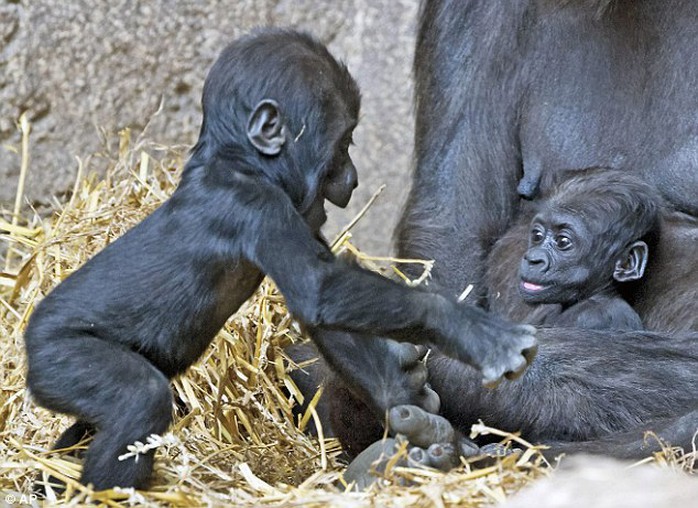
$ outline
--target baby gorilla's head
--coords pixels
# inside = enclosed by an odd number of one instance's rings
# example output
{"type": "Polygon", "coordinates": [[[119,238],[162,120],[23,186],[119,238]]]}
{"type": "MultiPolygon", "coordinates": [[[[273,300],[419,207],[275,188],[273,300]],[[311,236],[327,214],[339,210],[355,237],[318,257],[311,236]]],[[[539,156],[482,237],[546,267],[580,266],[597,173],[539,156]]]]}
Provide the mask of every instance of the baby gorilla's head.
{"type": "Polygon", "coordinates": [[[636,280],[643,276],[648,257],[648,237],[658,229],[659,201],[652,188],[638,178],[628,173],[615,170],[594,168],[574,173],[555,188],[540,204],[539,210],[531,222],[528,248],[521,262],[519,292],[527,303],[557,303],[569,305],[611,288],[615,283],[636,280]]]}

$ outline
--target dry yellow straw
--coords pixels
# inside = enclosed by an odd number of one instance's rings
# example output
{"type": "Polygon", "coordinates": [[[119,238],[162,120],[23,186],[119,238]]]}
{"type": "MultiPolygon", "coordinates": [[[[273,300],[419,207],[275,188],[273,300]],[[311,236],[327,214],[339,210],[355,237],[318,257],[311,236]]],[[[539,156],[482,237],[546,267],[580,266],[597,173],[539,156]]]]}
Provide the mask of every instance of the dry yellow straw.
{"type": "MultiPolygon", "coordinates": [[[[174,424],[167,435],[155,438],[146,445],[156,447],[156,464],[152,487],[146,491],[119,489],[96,493],[76,482],[80,471],[79,460],[49,451],[51,444],[73,420],[36,407],[26,393],[22,331],[33,308],[48,291],[101,249],[154,210],[173,190],[183,163],[181,152],[140,139],[134,141],[127,131],[122,132],[117,154],[110,154],[110,168],[105,178],[97,178],[78,160],[79,177],[69,202],[36,230],[19,226],[20,207],[7,228],[11,235],[0,239],[13,245],[18,255],[4,262],[8,272],[16,273],[0,286],[0,493],[30,494],[35,478],[52,474],[68,483],[65,494],[53,493],[48,505],[79,505],[97,502],[105,506],[414,506],[455,506],[478,507],[500,501],[548,472],[536,448],[526,448],[523,456],[504,459],[488,469],[473,470],[467,462],[450,473],[395,467],[386,472],[387,477],[367,493],[344,492],[339,479],[344,466],[338,459],[341,451],[335,439],[310,438],[301,430],[312,417],[317,425],[316,396],[299,424],[291,412],[298,390],[287,373],[293,367],[284,354],[284,346],[303,339],[299,326],[289,315],[281,296],[268,279],[257,292],[226,325],[197,364],[172,382],[176,405],[174,424]]],[[[336,247],[356,255],[360,264],[390,272],[393,259],[365,256],[351,244],[348,226],[336,247]]],[[[685,455],[669,454],[662,459],[678,468],[686,467],[685,455]]],[[[28,151],[23,144],[23,161],[22,180],[28,172],[28,151]]],[[[28,146],[28,131],[25,118],[23,134],[28,146]]],[[[504,441],[518,439],[505,433],[504,441]]]]}
{"type": "MultiPolygon", "coordinates": [[[[21,208],[21,204],[24,194],[24,189],[29,166],[29,135],[31,131],[31,127],[25,112],[19,117],[19,128],[22,134],[21,151],[21,160],[20,171],[13,212],[10,231],[16,233],[22,231],[17,229],[21,208]]],[[[11,241],[7,251],[5,267],[5,271],[8,272],[11,264],[12,251],[11,247],[12,243],[11,241]]]]}

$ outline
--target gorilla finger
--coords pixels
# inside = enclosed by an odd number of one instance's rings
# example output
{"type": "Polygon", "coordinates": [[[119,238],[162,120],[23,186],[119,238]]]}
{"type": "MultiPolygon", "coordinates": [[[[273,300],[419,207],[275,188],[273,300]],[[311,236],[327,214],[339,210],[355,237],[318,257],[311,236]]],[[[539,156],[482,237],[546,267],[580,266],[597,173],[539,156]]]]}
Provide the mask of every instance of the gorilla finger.
{"type": "Polygon", "coordinates": [[[533,361],[537,354],[538,350],[538,346],[539,345],[535,344],[534,345],[523,350],[522,353],[528,364],[530,365],[533,361]]]}
{"type": "Polygon", "coordinates": [[[430,462],[429,457],[426,451],[419,447],[412,447],[408,453],[408,465],[413,466],[430,466],[430,462]]]}
{"type": "Polygon", "coordinates": [[[506,379],[510,380],[514,380],[520,377],[525,371],[528,364],[524,356],[520,356],[514,366],[509,369],[505,374],[506,379]]]}
{"type": "Polygon", "coordinates": [[[427,447],[434,443],[444,443],[451,442],[454,438],[455,432],[451,424],[444,418],[436,414],[428,413],[418,406],[409,406],[405,405],[392,408],[389,413],[389,422],[391,430],[401,433],[406,435],[411,444],[422,447],[427,447]]]}
{"type": "Polygon", "coordinates": [[[486,455],[492,457],[504,457],[509,455],[513,453],[510,449],[503,445],[499,443],[490,443],[481,447],[480,450],[481,454],[486,455]]]}
{"type": "Polygon", "coordinates": [[[458,448],[458,453],[462,456],[468,458],[477,456],[481,455],[480,447],[471,440],[464,437],[460,437],[457,442],[458,448]]]}
{"type": "Polygon", "coordinates": [[[427,413],[421,408],[411,405],[401,405],[392,407],[389,411],[388,418],[390,429],[395,433],[403,434],[408,437],[420,432],[428,425],[427,413]]]}
{"type": "Polygon", "coordinates": [[[426,412],[437,414],[440,409],[440,398],[438,394],[434,391],[427,382],[424,387],[420,396],[420,405],[426,412]]]}
{"type": "Polygon", "coordinates": [[[487,368],[482,370],[483,379],[481,384],[485,387],[490,389],[495,388],[499,385],[502,379],[503,373],[499,369],[487,368]]]}
{"type": "Polygon", "coordinates": [[[431,466],[442,471],[448,471],[454,468],[459,462],[458,455],[454,446],[450,443],[433,443],[427,450],[427,455],[431,466]]]}
{"type": "Polygon", "coordinates": [[[519,334],[532,336],[535,341],[535,335],[537,331],[536,327],[532,325],[528,324],[520,324],[515,326],[519,334]]]}
{"type": "Polygon", "coordinates": [[[399,364],[404,369],[410,369],[420,362],[426,354],[427,350],[426,346],[419,346],[411,344],[401,344],[402,347],[399,353],[399,364]]]}
{"type": "Polygon", "coordinates": [[[427,368],[423,363],[419,363],[411,370],[408,376],[408,387],[414,390],[422,388],[426,384],[428,377],[428,372],[427,368]]]}
{"type": "Polygon", "coordinates": [[[415,346],[419,357],[419,361],[423,361],[429,351],[428,347],[422,344],[415,346]]]}
{"type": "Polygon", "coordinates": [[[533,335],[528,335],[520,336],[517,344],[520,350],[526,350],[534,348],[537,348],[537,342],[538,344],[537,338],[533,335]]]}

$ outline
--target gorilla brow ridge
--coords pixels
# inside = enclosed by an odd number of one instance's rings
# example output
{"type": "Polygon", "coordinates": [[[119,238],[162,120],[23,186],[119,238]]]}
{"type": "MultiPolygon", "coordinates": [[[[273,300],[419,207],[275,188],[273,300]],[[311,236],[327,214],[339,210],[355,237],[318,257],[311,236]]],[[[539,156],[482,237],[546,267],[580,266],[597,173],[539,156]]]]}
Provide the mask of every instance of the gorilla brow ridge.
{"type": "Polygon", "coordinates": [[[600,235],[607,239],[615,252],[623,248],[630,242],[642,239],[655,232],[658,227],[660,205],[658,197],[652,188],[639,178],[626,172],[604,169],[585,170],[572,176],[557,186],[548,199],[549,206],[566,211],[582,218],[594,236],[600,235]]]}

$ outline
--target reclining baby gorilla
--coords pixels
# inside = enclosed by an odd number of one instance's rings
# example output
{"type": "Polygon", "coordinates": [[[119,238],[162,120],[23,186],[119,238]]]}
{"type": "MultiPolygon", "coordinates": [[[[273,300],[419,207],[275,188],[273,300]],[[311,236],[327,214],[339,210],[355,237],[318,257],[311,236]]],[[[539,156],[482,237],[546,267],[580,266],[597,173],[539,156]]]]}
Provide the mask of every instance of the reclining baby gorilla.
{"type": "Polygon", "coordinates": [[[525,302],[535,306],[528,322],[537,325],[616,330],[643,330],[641,318],[622,296],[623,288],[643,277],[650,249],[649,244],[654,246],[659,232],[659,198],[651,187],[633,173],[601,168],[589,168],[560,183],[538,206],[538,210],[531,223],[528,248],[521,261],[519,291],[525,302]]]}
{"type": "MultiPolygon", "coordinates": [[[[324,200],[345,207],[358,181],[348,150],[359,113],[359,89],[344,65],[338,63],[321,43],[306,34],[268,28],[230,44],[214,64],[204,85],[202,130],[175,193],[159,209],[89,261],[46,296],[32,316],[25,335],[28,368],[27,383],[36,401],[46,408],[75,416],[78,421],[57,440],[56,449],[73,445],[89,431],[95,435],[85,455],[81,481],[99,490],[115,486],[143,488],[147,485],[153,467],[153,453],[120,461],[129,444],[166,431],[172,419],[172,398],[168,379],[183,372],[199,357],[228,318],[252,295],[266,273],[276,282],[294,316],[309,328],[369,332],[402,341],[431,342],[448,355],[481,369],[486,383],[521,374],[535,352],[535,340],[531,326],[510,324],[443,297],[407,288],[334,258],[318,232],[325,219],[324,200]]],[[[399,375],[416,390],[425,390],[424,381],[416,384],[408,367],[399,375]]]]}

